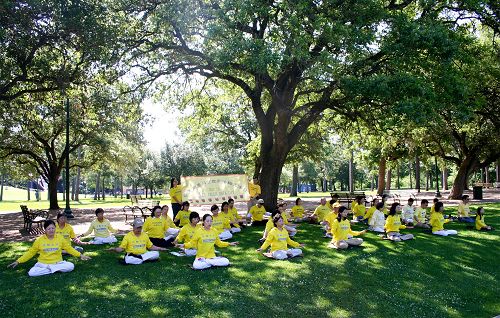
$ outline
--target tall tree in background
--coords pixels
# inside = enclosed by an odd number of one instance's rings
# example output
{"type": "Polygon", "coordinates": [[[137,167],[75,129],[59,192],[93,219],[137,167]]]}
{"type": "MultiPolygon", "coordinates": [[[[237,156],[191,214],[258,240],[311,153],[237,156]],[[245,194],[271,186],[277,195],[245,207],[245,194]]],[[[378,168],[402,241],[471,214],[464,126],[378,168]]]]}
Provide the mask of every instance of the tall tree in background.
{"type": "MultiPolygon", "coordinates": [[[[418,65],[431,56],[440,58],[449,45],[448,34],[453,32],[457,15],[464,9],[441,0],[432,3],[412,1],[267,1],[249,0],[201,1],[176,0],[172,1],[156,1],[149,5],[142,2],[127,1],[127,9],[142,22],[141,31],[134,41],[136,48],[131,55],[135,73],[144,76],[139,80],[144,86],[168,74],[200,75],[205,78],[228,81],[239,87],[249,100],[260,130],[260,177],[264,199],[271,207],[276,202],[279,178],[287,156],[313,122],[318,120],[326,109],[352,117],[367,115],[370,109],[365,101],[348,98],[349,85],[345,86],[345,79],[365,80],[383,68],[394,70],[386,76],[405,81],[412,78],[410,73],[398,71],[398,66],[406,64],[418,65]],[[447,14],[452,8],[453,16],[447,14]]],[[[467,10],[487,7],[488,3],[467,3],[467,10]]],[[[396,86],[399,95],[414,93],[396,86]]],[[[378,87],[384,91],[388,87],[378,87]]]]}

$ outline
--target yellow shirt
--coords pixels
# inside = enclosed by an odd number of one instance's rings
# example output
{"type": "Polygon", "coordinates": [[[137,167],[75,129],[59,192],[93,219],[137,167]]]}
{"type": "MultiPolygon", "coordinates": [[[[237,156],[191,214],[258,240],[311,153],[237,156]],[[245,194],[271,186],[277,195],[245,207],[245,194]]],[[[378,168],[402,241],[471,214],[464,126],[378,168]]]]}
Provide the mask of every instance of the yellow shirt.
{"type": "Polygon", "coordinates": [[[270,231],[265,241],[261,247],[262,250],[264,250],[271,246],[271,252],[279,250],[288,250],[288,245],[293,247],[297,247],[301,244],[290,239],[289,235],[287,230],[283,228],[280,231],[277,227],[273,227],[270,231]]]}
{"type": "Polygon", "coordinates": [[[189,218],[191,211],[180,210],[177,214],[173,221],[175,221],[179,220],[180,221],[179,226],[183,226],[190,223],[189,218]]]}
{"type": "Polygon", "coordinates": [[[481,228],[486,227],[487,227],[486,223],[484,221],[484,216],[480,217],[481,216],[477,216],[475,219],[475,225],[477,230],[481,230],[481,228]]]}
{"type": "Polygon", "coordinates": [[[256,184],[254,184],[250,182],[248,185],[249,193],[250,197],[254,198],[255,197],[260,194],[261,194],[261,189],[260,185],[256,184]]]}
{"type": "Polygon", "coordinates": [[[372,217],[376,209],[376,208],[377,207],[373,206],[369,208],[366,213],[364,217],[364,219],[366,219],[370,220],[372,217]]]}
{"type": "Polygon", "coordinates": [[[365,204],[356,204],[356,206],[352,209],[353,213],[356,217],[361,216],[363,217],[365,215],[366,209],[364,205],[365,204]]]}
{"type": "Polygon", "coordinates": [[[162,215],[161,218],[165,219],[167,223],[168,227],[168,228],[172,228],[176,229],[178,228],[173,221],[168,215],[166,216],[162,215]]]}
{"type": "Polygon", "coordinates": [[[146,253],[148,248],[152,248],[153,244],[146,233],[142,232],[138,238],[133,232],[128,232],[124,237],[119,247],[124,249],[128,253],[136,254],[138,255],[146,253]]]}
{"type": "Polygon", "coordinates": [[[330,213],[330,209],[325,205],[319,205],[315,210],[313,214],[317,216],[319,221],[322,222],[327,214],[330,213]]]}
{"type": "Polygon", "coordinates": [[[399,232],[400,229],[404,229],[407,227],[406,226],[401,224],[401,220],[400,215],[389,215],[386,220],[385,224],[384,228],[385,227],[387,233],[392,232],[399,232]]]}
{"type": "Polygon", "coordinates": [[[220,213],[216,216],[213,216],[212,219],[212,224],[211,228],[215,229],[218,233],[220,233],[224,231],[226,229],[230,229],[230,225],[229,220],[225,215],[222,215],[225,213],[220,213]]]}
{"type": "Polygon", "coordinates": [[[432,214],[430,220],[430,224],[432,227],[432,232],[434,232],[439,231],[444,229],[444,223],[448,223],[449,221],[448,219],[444,219],[444,217],[442,213],[440,213],[436,212],[432,214]]]}
{"type": "Polygon", "coordinates": [[[182,202],[182,188],[184,188],[180,185],[177,185],[176,187],[170,188],[169,193],[171,200],[172,203],[177,203],[181,204],[182,202]]]}
{"type": "Polygon", "coordinates": [[[343,240],[347,240],[349,234],[356,236],[360,234],[361,232],[356,231],[352,231],[350,227],[350,221],[346,219],[339,222],[337,218],[331,225],[331,233],[333,237],[332,240],[334,242],[342,241],[343,240]]]}
{"type": "Polygon", "coordinates": [[[202,227],[197,229],[193,237],[190,241],[185,244],[185,248],[195,248],[197,251],[196,258],[215,258],[215,253],[214,244],[220,247],[225,247],[229,246],[229,242],[223,242],[218,238],[219,233],[211,227],[209,231],[202,227]]]}
{"type": "Polygon", "coordinates": [[[95,237],[99,237],[104,238],[108,237],[112,234],[109,232],[111,232],[115,233],[116,231],[117,230],[113,229],[111,225],[109,220],[104,218],[103,222],[99,222],[99,220],[98,219],[94,219],[90,225],[88,230],[82,235],[85,236],[91,234],[93,230],[94,232],[95,237]]]}
{"type": "Polygon", "coordinates": [[[299,217],[299,218],[303,217],[304,212],[305,210],[303,206],[301,205],[296,205],[292,207],[291,212],[293,217],[299,217]]]}
{"type": "Polygon", "coordinates": [[[426,221],[426,213],[427,215],[426,209],[425,209],[421,207],[417,207],[415,210],[414,215],[415,220],[416,220],[420,223],[425,223],[426,221]]]}
{"type": "Polygon", "coordinates": [[[45,234],[37,238],[30,249],[23,255],[19,258],[17,260],[18,263],[23,263],[29,260],[38,253],[40,254],[38,258],[38,262],[45,264],[54,264],[62,261],[62,250],[66,251],[70,254],[76,257],[80,257],[81,254],[73,248],[69,242],[61,235],[55,234],[54,239],[49,239],[45,234]]]}
{"type": "Polygon", "coordinates": [[[470,212],[470,208],[469,204],[465,204],[462,202],[460,202],[458,206],[458,212],[457,210],[458,217],[468,217],[470,212]]]}
{"type": "Polygon", "coordinates": [[[274,227],[274,223],[272,218],[269,218],[266,224],[265,231],[268,235],[270,232],[274,227]]]}
{"type": "Polygon", "coordinates": [[[179,232],[177,239],[178,242],[189,242],[192,238],[195,232],[199,227],[200,229],[200,224],[196,224],[198,225],[194,227],[190,224],[186,224],[188,225],[183,226],[179,232]]]}
{"type": "Polygon", "coordinates": [[[228,213],[230,217],[230,221],[234,221],[233,226],[237,228],[240,228],[240,226],[238,222],[240,218],[236,208],[234,207],[232,208],[228,208],[228,213]]]}
{"type": "Polygon", "coordinates": [[[58,223],[56,223],[56,234],[62,235],[64,239],[71,243],[71,239],[75,238],[76,236],[74,231],[71,225],[67,223],[65,224],[64,228],[60,228],[58,223]]]}
{"type": "Polygon", "coordinates": [[[252,216],[252,221],[262,221],[265,213],[266,213],[265,207],[262,205],[260,208],[256,205],[255,205],[250,208],[249,212],[252,216]]]}
{"type": "Polygon", "coordinates": [[[165,232],[167,231],[168,227],[168,226],[167,222],[165,218],[148,217],[145,222],[143,226],[143,230],[149,237],[156,238],[164,238],[165,236],[165,232]]]}
{"type": "Polygon", "coordinates": [[[430,215],[432,216],[433,213],[435,213],[435,205],[432,205],[431,209],[430,210],[430,215]]]}
{"type": "Polygon", "coordinates": [[[328,222],[330,226],[330,228],[336,219],[337,219],[338,215],[338,214],[334,212],[330,212],[330,213],[326,215],[324,221],[328,222]]]}

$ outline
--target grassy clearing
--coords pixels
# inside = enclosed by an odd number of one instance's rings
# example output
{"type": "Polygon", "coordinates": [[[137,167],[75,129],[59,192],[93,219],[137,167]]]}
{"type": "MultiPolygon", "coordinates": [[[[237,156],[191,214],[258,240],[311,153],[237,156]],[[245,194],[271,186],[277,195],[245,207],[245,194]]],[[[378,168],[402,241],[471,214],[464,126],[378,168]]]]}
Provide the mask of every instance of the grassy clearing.
{"type": "MultiPolygon", "coordinates": [[[[31,209],[48,209],[50,204],[49,203],[46,192],[42,192],[40,197],[42,200],[36,202],[34,191],[31,191],[31,200],[27,201],[27,191],[25,190],[11,187],[4,187],[4,200],[0,202],[0,213],[5,212],[20,211],[20,205],[26,205],[31,209]]],[[[70,201],[70,206],[77,208],[85,208],[94,209],[100,207],[106,208],[107,207],[122,207],[131,203],[130,199],[126,199],[126,196],[114,198],[113,196],[106,196],[104,201],[102,200],[93,200],[93,196],[80,194],[80,201],[70,201]]],[[[161,204],[169,204],[170,200],[167,196],[164,195],[160,196],[156,196],[154,199],[161,200],[161,204]]],[[[58,193],[59,206],[64,209],[65,203],[62,193],[58,193]]]]}
{"type": "MultiPolygon", "coordinates": [[[[319,226],[305,224],[300,226],[297,241],[305,243],[304,257],[288,261],[276,261],[267,259],[255,252],[261,229],[248,228],[236,236],[240,246],[219,249],[232,263],[232,267],[196,272],[187,267],[194,259],[190,257],[179,258],[166,253],[161,253],[161,261],[137,266],[118,265],[118,255],[104,251],[102,246],[87,247],[87,254],[94,258],[87,262],[69,258],[77,266],[72,273],[33,278],[27,276],[28,269],[35,263],[35,259],[13,270],[5,267],[30,246],[26,243],[0,244],[0,275],[2,282],[0,293],[0,311],[7,316],[93,317],[102,316],[137,316],[142,317],[163,316],[204,317],[276,317],[285,315],[295,317],[492,317],[500,313],[499,254],[499,231],[486,233],[465,229],[465,225],[453,223],[447,228],[459,230],[459,235],[454,237],[438,237],[415,230],[406,231],[416,235],[416,240],[400,243],[383,240],[370,233],[365,236],[364,246],[340,252],[326,248],[328,240],[323,238],[319,226]]],[[[500,229],[500,204],[486,206],[487,223],[500,229]]]]}

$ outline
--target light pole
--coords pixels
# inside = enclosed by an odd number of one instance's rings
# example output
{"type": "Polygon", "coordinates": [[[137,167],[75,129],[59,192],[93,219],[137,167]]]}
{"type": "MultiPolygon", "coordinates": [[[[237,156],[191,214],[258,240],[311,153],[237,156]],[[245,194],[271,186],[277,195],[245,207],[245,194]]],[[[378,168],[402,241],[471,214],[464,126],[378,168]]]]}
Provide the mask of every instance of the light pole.
{"type": "Polygon", "coordinates": [[[441,195],[439,188],[439,184],[438,171],[437,158],[435,155],[435,172],[436,186],[436,190],[435,197],[439,198],[441,195]]]}
{"type": "Polygon", "coordinates": [[[69,183],[70,178],[69,173],[69,148],[70,150],[69,143],[69,125],[70,121],[69,104],[69,99],[70,98],[66,97],[66,134],[65,155],[66,155],[65,162],[65,180],[66,186],[65,184],[66,197],[65,195],[66,203],[66,207],[64,211],[66,217],[70,219],[74,217],[71,210],[69,200],[69,187],[70,181],[69,183]]]}

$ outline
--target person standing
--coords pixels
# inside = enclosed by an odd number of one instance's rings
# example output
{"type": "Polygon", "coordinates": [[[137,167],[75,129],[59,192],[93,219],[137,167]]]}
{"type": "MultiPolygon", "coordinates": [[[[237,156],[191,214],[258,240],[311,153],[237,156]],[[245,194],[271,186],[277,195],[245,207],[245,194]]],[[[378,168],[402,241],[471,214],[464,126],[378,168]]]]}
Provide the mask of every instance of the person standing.
{"type": "Polygon", "coordinates": [[[249,182],[248,187],[249,191],[250,199],[247,204],[247,210],[250,211],[251,207],[257,204],[258,199],[261,194],[261,188],[259,184],[258,178],[254,177],[252,182],[249,182]]]}
{"type": "Polygon", "coordinates": [[[174,177],[172,178],[171,179],[171,186],[169,192],[170,197],[171,199],[171,203],[173,216],[174,220],[176,216],[179,211],[180,211],[182,202],[182,187],[179,183],[177,179],[174,177]]]}

